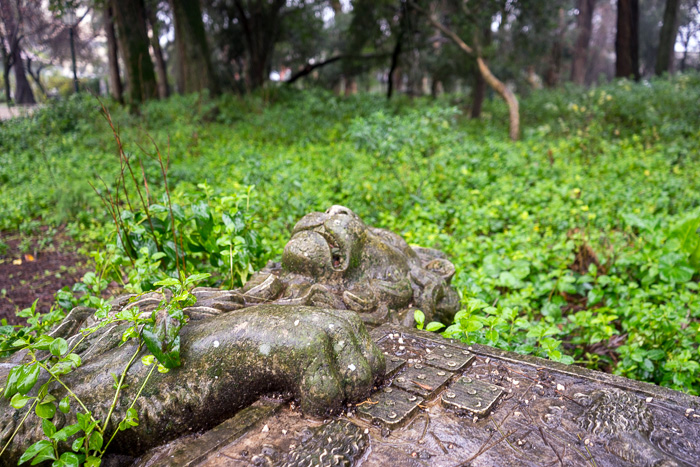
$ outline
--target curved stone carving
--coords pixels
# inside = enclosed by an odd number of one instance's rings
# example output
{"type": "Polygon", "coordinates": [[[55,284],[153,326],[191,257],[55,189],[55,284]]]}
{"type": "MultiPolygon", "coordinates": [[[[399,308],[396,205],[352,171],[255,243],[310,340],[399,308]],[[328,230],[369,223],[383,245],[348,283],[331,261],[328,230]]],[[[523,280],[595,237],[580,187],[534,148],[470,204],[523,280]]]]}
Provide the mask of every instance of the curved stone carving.
{"type": "MultiPolygon", "coordinates": [[[[181,366],[165,374],[153,373],[135,405],[142,420],[138,426],[119,434],[112,447],[116,452],[133,455],[188,432],[207,429],[229,417],[264,393],[289,393],[297,399],[304,413],[321,414],[338,409],[345,402],[355,402],[365,397],[385,372],[384,356],[370,339],[363,322],[375,324],[389,320],[413,325],[413,306],[421,309],[429,320],[450,320],[459,307],[458,295],[449,286],[455,267],[437,250],[409,247],[401,237],[388,231],[367,226],[352,210],[335,205],[323,213],[312,213],[299,220],[284,251],[281,263],[271,263],[240,289],[227,291],[201,288],[194,291],[198,303],[184,311],[192,320],[181,332],[181,366]]],[[[116,322],[83,339],[79,329],[96,324],[90,309],[75,308],[51,335],[66,338],[84,363],[64,379],[98,419],[106,417],[113,394],[112,374],[119,374],[136,350],[133,343],[119,346],[126,324],[116,322]]],[[[137,358],[128,371],[129,386],[124,390],[107,432],[114,431],[149,370],[137,358]]],[[[134,307],[148,314],[172,297],[167,289],[138,296],[122,296],[112,301],[113,312],[134,307]]],[[[31,414],[16,436],[6,456],[14,462],[29,445],[42,438],[41,423],[31,414]]],[[[5,401],[0,406],[0,442],[6,442],[28,409],[15,410],[5,401]]],[[[58,429],[76,420],[75,410],[67,414],[57,413],[53,420],[58,429]]],[[[345,458],[350,459],[363,450],[360,436],[345,458]]],[[[65,397],[65,389],[55,382],[49,391],[57,398],[65,397]]]]}

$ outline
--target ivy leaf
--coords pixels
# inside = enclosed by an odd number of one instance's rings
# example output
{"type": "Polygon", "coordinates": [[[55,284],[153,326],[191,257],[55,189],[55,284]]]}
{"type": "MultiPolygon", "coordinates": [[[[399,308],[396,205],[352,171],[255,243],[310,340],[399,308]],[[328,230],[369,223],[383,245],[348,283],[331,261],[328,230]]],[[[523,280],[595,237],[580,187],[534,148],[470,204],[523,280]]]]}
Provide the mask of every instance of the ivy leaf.
{"type": "Polygon", "coordinates": [[[145,328],[142,332],[142,336],[148,349],[164,367],[170,369],[180,366],[180,338],[179,333],[182,323],[168,314],[167,310],[160,310],[156,318],[156,322],[152,325],[151,329],[145,328]]]}
{"type": "Polygon", "coordinates": [[[47,403],[42,403],[36,406],[35,411],[38,416],[43,419],[52,419],[56,412],[56,405],[52,402],[45,402],[47,403]]]}
{"type": "Polygon", "coordinates": [[[47,440],[42,440],[35,443],[28,448],[19,459],[18,466],[30,460],[36,456],[45,449],[49,448],[53,452],[53,447],[51,443],[47,440]]]}
{"type": "Polygon", "coordinates": [[[52,436],[49,437],[52,439],[61,442],[66,440],[80,431],[81,431],[80,424],[72,424],[66,426],[57,432],[52,436]]]}
{"type": "Polygon", "coordinates": [[[27,403],[31,398],[26,396],[19,393],[15,393],[10,402],[10,405],[16,409],[20,409],[26,405],[27,403]]]}
{"type": "Polygon", "coordinates": [[[38,364],[34,363],[33,365],[24,365],[23,370],[19,379],[17,382],[17,391],[21,394],[26,394],[32,389],[36,382],[40,373],[40,369],[38,364]]]}
{"type": "Polygon", "coordinates": [[[58,461],[53,464],[53,467],[80,467],[80,459],[75,453],[69,452],[64,452],[60,457],[58,461]]]}
{"type": "Polygon", "coordinates": [[[68,345],[66,340],[62,338],[57,338],[49,345],[49,350],[51,354],[59,357],[64,354],[68,351],[68,345]]]}
{"type": "Polygon", "coordinates": [[[69,396],[67,396],[61,400],[59,404],[59,410],[63,413],[68,413],[70,410],[70,401],[69,396]]]}
{"type": "Polygon", "coordinates": [[[85,461],[84,467],[100,467],[101,463],[101,459],[97,457],[93,456],[88,456],[85,461]]]}
{"type": "Polygon", "coordinates": [[[23,365],[18,365],[10,370],[7,379],[4,394],[4,398],[8,399],[12,398],[17,392],[17,388],[18,382],[23,372],[23,365]]]}
{"type": "Polygon", "coordinates": [[[446,326],[442,323],[433,321],[433,322],[428,323],[427,327],[426,325],[426,330],[430,332],[434,332],[439,330],[445,327],[446,326]]]}
{"type": "Polygon", "coordinates": [[[49,420],[46,419],[42,420],[42,430],[47,437],[50,438],[56,433],[56,426],[49,420]]]}
{"type": "Polygon", "coordinates": [[[80,451],[83,445],[85,437],[79,437],[73,441],[72,446],[71,444],[71,449],[76,452],[80,451]]]}
{"type": "Polygon", "coordinates": [[[101,434],[96,431],[91,434],[88,442],[88,446],[90,450],[99,451],[101,450],[103,443],[103,438],[101,434]]]}

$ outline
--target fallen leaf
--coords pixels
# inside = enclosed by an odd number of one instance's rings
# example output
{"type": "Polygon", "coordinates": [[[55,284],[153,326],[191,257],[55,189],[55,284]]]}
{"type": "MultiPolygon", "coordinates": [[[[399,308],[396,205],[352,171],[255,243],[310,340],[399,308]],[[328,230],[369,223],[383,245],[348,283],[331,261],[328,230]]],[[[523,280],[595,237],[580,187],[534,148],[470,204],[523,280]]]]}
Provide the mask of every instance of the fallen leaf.
{"type": "Polygon", "coordinates": [[[33,255],[29,254],[25,254],[24,257],[26,261],[31,262],[35,261],[35,259],[33,255]]]}
{"type": "Polygon", "coordinates": [[[15,259],[17,260],[13,260],[12,263],[14,265],[21,265],[22,263],[22,259],[15,259]]]}

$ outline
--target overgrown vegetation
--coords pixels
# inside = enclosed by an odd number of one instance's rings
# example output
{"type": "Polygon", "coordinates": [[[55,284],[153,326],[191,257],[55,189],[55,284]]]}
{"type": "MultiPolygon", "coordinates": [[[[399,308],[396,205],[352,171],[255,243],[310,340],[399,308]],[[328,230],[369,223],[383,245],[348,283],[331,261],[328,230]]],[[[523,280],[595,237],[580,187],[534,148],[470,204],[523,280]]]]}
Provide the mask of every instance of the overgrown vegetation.
{"type": "MultiPolygon", "coordinates": [[[[144,104],[138,117],[118,108],[111,109],[128,157],[132,158],[138,184],[148,179],[150,222],[140,201],[121,205],[117,221],[125,235],[120,241],[112,219],[89,183],[103,195],[116,192],[122,168],[108,125],[100,117],[99,104],[91,98],[73,99],[50,106],[32,118],[3,123],[0,135],[0,229],[21,230],[31,223],[65,225],[95,261],[96,271],[74,289],[57,295],[63,308],[95,299],[112,279],[137,292],[153,289],[157,281],[177,275],[177,254],[167,246],[175,229],[181,237],[187,272],[210,272],[209,285],[236,286],[268,259],[278,257],[293,225],[303,214],[335,204],[348,205],[370,224],[398,231],[411,243],[438,248],[449,254],[458,272],[452,282],[463,297],[463,309],[444,331],[449,336],[592,367],[700,395],[700,306],[696,297],[700,258],[700,164],[700,108],[688,103],[700,101],[700,76],[686,75],[639,84],[623,81],[584,92],[577,88],[537,92],[522,100],[523,142],[513,143],[505,139],[506,108],[499,101],[488,102],[483,120],[472,121],[463,116],[461,96],[388,102],[370,95],[341,98],[322,92],[273,89],[243,98],[227,95],[214,100],[194,95],[144,104]],[[171,221],[160,164],[149,155],[151,139],[168,155],[169,191],[175,222],[171,221]]],[[[132,201],[138,200],[133,183],[127,185],[132,201]]]]}

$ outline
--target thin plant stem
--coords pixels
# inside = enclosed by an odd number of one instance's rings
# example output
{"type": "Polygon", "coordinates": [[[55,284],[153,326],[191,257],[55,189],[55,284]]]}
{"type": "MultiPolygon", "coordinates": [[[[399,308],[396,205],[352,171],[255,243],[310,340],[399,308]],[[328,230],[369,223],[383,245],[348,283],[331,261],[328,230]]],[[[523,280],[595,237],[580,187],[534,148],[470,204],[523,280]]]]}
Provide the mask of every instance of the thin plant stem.
{"type": "Polygon", "coordinates": [[[124,369],[121,375],[110,409],[106,418],[104,424],[102,432],[107,429],[108,424],[116,406],[119,394],[122,388],[123,383],[127,373],[133,362],[140,351],[141,351],[142,345],[140,342],[136,351],[131,358],[127,365],[124,369]]]}
{"type": "MultiPolygon", "coordinates": [[[[134,399],[129,407],[129,409],[133,408],[140,395],[151,376],[153,372],[157,365],[157,362],[153,362],[152,367],[138,391],[134,399]]],[[[120,431],[117,428],[112,434],[106,445],[103,447],[102,453],[106,452],[108,447],[116,435],[120,431]]]]}
{"type": "MultiPolygon", "coordinates": [[[[76,394],[60,379],[45,365],[38,361],[37,360],[37,364],[43,369],[60,384],[64,387],[69,394],[75,399],[85,412],[85,413],[90,414],[91,419],[96,422],[98,421],[94,419],[91,413],[76,394]]],[[[103,429],[99,425],[97,422],[96,427],[100,433],[103,433],[103,429]]]]}
{"type": "Polygon", "coordinates": [[[2,455],[13,440],[15,436],[24,423],[26,419],[32,411],[32,410],[37,403],[38,402],[38,398],[36,398],[29,409],[24,416],[21,421],[18,425],[5,445],[0,453],[0,457],[2,457],[2,455]]]}

